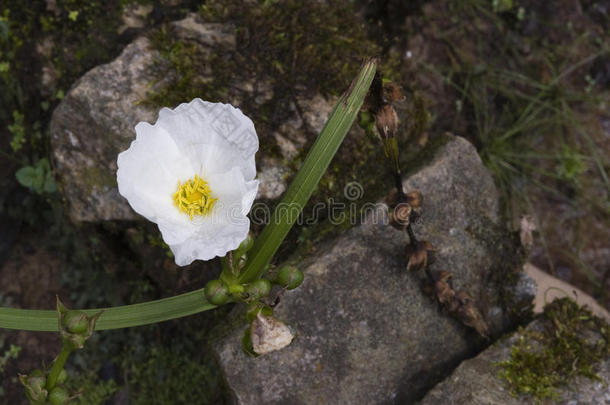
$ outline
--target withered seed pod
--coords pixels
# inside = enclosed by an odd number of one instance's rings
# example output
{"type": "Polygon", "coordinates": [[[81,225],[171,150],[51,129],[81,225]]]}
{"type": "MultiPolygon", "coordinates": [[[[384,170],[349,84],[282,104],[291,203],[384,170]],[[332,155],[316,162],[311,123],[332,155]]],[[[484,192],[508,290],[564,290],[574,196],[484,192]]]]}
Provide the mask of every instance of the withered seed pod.
{"type": "Polygon", "coordinates": [[[390,210],[389,215],[390,225],[399,230],[403,230],[409,225],[412,209],[410,205],[405,203],[402,203],[390,210]]]}
{"type": "Polygon", "coordinates": [[[433,250],[433,246],[427,241],[421,241],[414,245],[410,244],[406,246],[406,251],[408,259],[406,270],[409,271],[413,270],[416,271],[423,269],[427,266],[429,258],[428,256],[428,252],[433,250]]]}
{"type": "Polygon", "coordinates": [[[407,202],[411,206],[416,209],[421,207],[423,203],[423,195],[418,190],[415,190],[411,191],[406,194],[407,202]]]}
{"type": "Polygon", "coordinates": [[[384,104],[378,111],[376,117],[376,126],[381,136],[385,139],[389,139],[394,137],[398,129],[398,117],[394,107],[388,104],[384,104]]]}

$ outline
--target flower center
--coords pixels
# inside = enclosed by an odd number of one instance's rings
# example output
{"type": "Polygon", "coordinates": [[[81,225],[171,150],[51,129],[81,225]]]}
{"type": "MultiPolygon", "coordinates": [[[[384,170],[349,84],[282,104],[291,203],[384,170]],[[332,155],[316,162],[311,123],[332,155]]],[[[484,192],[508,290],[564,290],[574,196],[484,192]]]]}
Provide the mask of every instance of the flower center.
{"type": "Polygon", "coordinates": [[[188,214],[191,220],[192,220],[195,215],[207,215],[213,207],[217,199],[211,196],[211,190],[207,182],[202,179],[196,174],[194,178],[189,180],[182,184],[178,181],[178,189],[173,195],[173,201],[175,206],[182,212],[188,214]]]}

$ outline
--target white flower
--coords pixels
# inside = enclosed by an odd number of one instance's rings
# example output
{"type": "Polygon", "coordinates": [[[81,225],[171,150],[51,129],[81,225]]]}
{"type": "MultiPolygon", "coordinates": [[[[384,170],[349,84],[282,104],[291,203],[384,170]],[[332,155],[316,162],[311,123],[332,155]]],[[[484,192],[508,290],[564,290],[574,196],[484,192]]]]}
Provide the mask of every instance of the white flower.
{"type": "Polygon", "coordinates": [[[162,108],[155,126],[142,121],[135,126],[136,138],[127,150],[119,154],[117,177],[119,191],[135,211],[158,225],[164,240],[173,252],[177,264],[181,266],[187,265],[197,259],[208,260],[236,249],[248,234],[250,223],[247,216],[257,192],[259,180],[254,180],[256,173],[254,154],[258,149],[258,140],[252,121],[239,110],[227,104],[205,102],[200,99],[195,99],[174,109],[162,108]]]}

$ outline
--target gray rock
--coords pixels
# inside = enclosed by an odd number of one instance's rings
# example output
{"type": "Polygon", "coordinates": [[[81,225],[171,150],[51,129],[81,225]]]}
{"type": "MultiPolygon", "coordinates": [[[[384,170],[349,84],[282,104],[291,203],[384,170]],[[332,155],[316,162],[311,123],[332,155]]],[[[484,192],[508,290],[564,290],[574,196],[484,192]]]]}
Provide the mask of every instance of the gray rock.
{"type": "MultiPolygon", "coordinates": [[[[297,338],[288,348],[253,359],[243,353],[239,344],[245,327],[224,326],[214,348],[234,402],[240,404],[350,404],[413,403],[445,376],[465,358],[473,356],[486,344],[475,332],[441,311],[437,305],[423,290],[426,278],[422,273],[405,273],[407,236],[387,225],[387,207],[383,204],[372,205],[362,224],[344,233],[333,242],[318,247],[316,253],[298,264],[306,276],[302,286],[285,294],[276,310],[276,316],[293,325],[297,338]]],[[[414,231],[420,238],[431,242],[437,249],[433,271],[445,269],[453,273],[455,287],[467,289],[490,324],[495,336],[511,325],[501,296],[505,296],[501,286],[507,274],[520,271],[518,248],[501,224],[497,191],[490,175],[484,167],[474,147],[463,138],[449,137],[448,142],[439,148],[430,162],[405,181],[406,190],[418,189],[424,194],[424,214],[414,231]]]]}
{"type": "MultiPolygon", "coordinates": [[[[419,405],[444,405],[448,403],[459,405],[503,405],[538,404],[534,398],[522,396],[518,397],[512,396],[502,380],[498,377],[499,369],[496,363],[510,359],[511,347],[524,336],[524,332],[516,332],[511,336],[498,342],[474,358],[463,362],[447,379],[440,383],[427,393],[419,405]]],[[[579,376],[571,380],[568,385],[558,389],[558,398],[551,403],[557,404],[574,405],[605,405],[610,403],[610,358],[600,360],[596,370],[602,381],[598,381],[579,376]]],[[[527,327],[525,331],[540,331],[542,325],[540,320],[535,320],[527,327]]]]}
{"type": "MultiPolygon", "coordinates": [[[[129,220],[140,218],[119,194],[116,184],[116,158],[118,153],[126,149],[135,137],[134,127],[139,121],[155,122],[158,109],[141,104],[154,83],[153,89],[163,87],[164,81],[158,78],[172,73],[166,73],[167,65],[146,37],[140,37],[124,49],[120,56],[110,63],[94,68],[77,81],[54,112],[50,126],[55,170],[63,194],[67,202],[69,215],[76,221],[129,220]]],[[[295,110],[295,116],[278,125],[281,129],[275,134],[259,134],[261,145],[273,142],[279,145],[282,156],[263,160],[260,152],[257,157],[261,170],[261,192],[258,198],[275,199],[286,189],[286,178],[292,174],[281,159],[294,158],[305,143],[312,130],[319,131],[332,110],[332,105],[319,95],[309,100],[298,100],[299,106],[295,110]]],[[[234,27],[228,24],[204,23],[198,20],[196,16],[192,15],[172,24],[173,33],[183,40],[196,44],[205,53],[226,51],[231,52],[235,47],[234,27]]],[[[255,88],[261,103],[272,97],[272,91],[261,84],[241,83],[235,85],[241,93],[233,95],[227,101],[239,106],[244,94],[253,92],[255,88]]]]}
{"type": "Polygon", "coordinates": [[[259,160],[258,172],[257,177],[260,183],[257,197],[260,198],[273,200],[278,198],[283,194],[286,189],[286,178],[292,173],[278,159],[270,158],[263,158],[259,160]]]}
{"type": "Polygon", "coordinates": [[[134,219],[138,217],[125,200],[119,195],[116,183],[116,158],[119,152],[127,148],[135,136],[134,126],[140,121],[155,122],[156,112],[139,104],[149,90],[148,86],[156,76],[154,60],[159,55],[151,51],[149,39],[139,38],[127,47],[114,62],[94,68],[79,79],[54,112],[50,126],[50,130],[55,168],[62,192],[68,202],[70,216],[76,221],[89,221],[119,219],[134,219]]]}

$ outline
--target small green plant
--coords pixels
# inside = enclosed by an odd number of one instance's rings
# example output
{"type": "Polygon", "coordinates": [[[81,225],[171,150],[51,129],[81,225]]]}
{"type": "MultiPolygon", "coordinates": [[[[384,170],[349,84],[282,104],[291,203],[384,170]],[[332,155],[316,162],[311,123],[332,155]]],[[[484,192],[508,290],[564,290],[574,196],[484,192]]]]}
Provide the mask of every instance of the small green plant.
{"type": "MultiPolygon", "coordinates": [[[[9,360],[16,360],[18,357],[22,347],[10,344],[9,348],[5,350],[1,356],[0,354],[0,376],[2,376],[5,370],[6,365],[8,364],[9,360]]],[[[0,335],[0,350],[4,345],[4,337],[0,335]]],[[[5,394],[2,386],[0,386],[0,398],[5,394]]]]}
{"type": "Polygon", "coordinates": [[[24,124],[24,115],[18,111],[14,110],[13,113],[13,123],[8,126],[9,132],[13,135],[12,139],[10,143],[11,148],[14,152],[18,152],[22,148],[25,143],[26,139],[26,134],[24,124]]]}
{"type": "Polygon", "coordinates": [[[530,395],[539,402],[545,399],[556,399],[558,395],[558,388],[565,385],[573,377],[582,376],[599,381],[600,377],[595,373],[595,365],[610,354],[610,325],[570,299],[564,298],[548,305],[541,319],[543,326],[543,330],[524,330],[519,340],[511,349],[510,359],[499,363],[500,370],[499,375],[506,383],[514,396],[523,395],[530,395]],[[592,339],[588,332],[600,334],[599,338],[592,339]]]}
{"type": "Polygon", "coordinates": [[[77,392],[80,394],[70,403],[76,405],[104,405],[120,388],[118,384],[113,380],[101,381],[94,372],[89,372],[87,373],[78,375],[73,378],[69,379],[66,385],[67,389],[71,392],[77,392]]]}
{"type": "Polygon", "coordinates": [[[38,194],[49,193],[53,193],[57,191],[57,188],[48,159],[44,158],[39,160],[32,166],[26,166],[18,169],[15,175],[18,182],[25,187],[26,187],[38,194]]]}
{"type": "Polygon", "coordinates": [[[21,350],[21,348],[22,347],[11,344],[8,349],[5,350],[2,356],[0,356],[0,373],[3,373],[5,368],[7,364],[10,359],[17,359],[21,350]]]}
{"type": "Polygon", "coordinates": [[[132,361],[126,362],[128,383],[132,388],[131,400],[136,405],[204,404],[213,403],[219,400],[220,388],[220,382],[218,374],[207,365],[196,360],[190,355],[172,350],[166,347],[158,347],[154,346],[145,353],[142,361],[132,361]]]}

